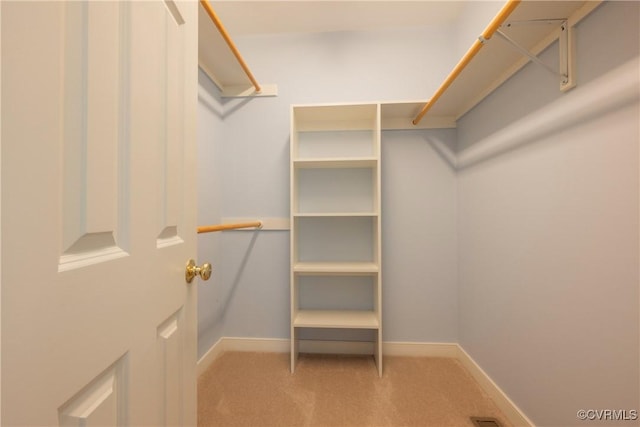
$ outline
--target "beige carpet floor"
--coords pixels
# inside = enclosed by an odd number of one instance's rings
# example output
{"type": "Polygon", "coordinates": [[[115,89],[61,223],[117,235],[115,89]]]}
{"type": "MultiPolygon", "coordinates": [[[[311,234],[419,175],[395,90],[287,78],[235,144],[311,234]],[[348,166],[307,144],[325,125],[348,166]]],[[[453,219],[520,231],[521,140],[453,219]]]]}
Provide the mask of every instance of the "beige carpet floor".
{"type": "Polygon", "coordinates": [[[198,379],[198,426],[284,427],[303,426],[323,427],[338,426],[371,427],[411,426],[416,427],[473,427],[470,416],[495,417],[506,427],[511,426],[500,411],[458,361],[445,358],[385,357],[383,378],[378,377],[372,357],[354,356],[301,355],[294,375],[289,372],[289,355],[280,353],[258,353],[226,352],[198,379]]]}

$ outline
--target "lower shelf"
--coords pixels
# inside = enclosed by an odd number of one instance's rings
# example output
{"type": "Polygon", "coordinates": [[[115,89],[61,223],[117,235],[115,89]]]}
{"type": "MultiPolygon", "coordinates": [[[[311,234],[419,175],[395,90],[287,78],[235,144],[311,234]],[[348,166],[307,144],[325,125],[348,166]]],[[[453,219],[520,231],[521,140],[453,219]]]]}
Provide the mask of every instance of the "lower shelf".
{"type": "Polygon", "coordinates": [[[322,328],[343,328],[366,329],[379,329],[379,322],[375,311],[364,311],[360,310],[348,311],[341,311],[333,310],[329,311],[323,310],[300,310],[293,321],[293,327],[322,328]]]}
{"type": "Polygon", "coordinates": [[[352,274],[357,275],[374,274],[379,272],[379,267],[377,263],[371,262],[298,262],[293,265],[293,271],[301,275],[305,274],[314,275],[347,275],[352,274]]]}

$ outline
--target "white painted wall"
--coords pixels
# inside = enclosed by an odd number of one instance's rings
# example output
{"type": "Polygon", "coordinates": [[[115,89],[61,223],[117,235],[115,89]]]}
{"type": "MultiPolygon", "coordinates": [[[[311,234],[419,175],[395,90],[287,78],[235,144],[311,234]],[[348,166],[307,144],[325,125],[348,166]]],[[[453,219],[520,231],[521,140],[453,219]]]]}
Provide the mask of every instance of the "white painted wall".
{"type": "MultiPolygon", "coordinates": [[[[639,108],[637,102],[620,106],[590,119],[547,134],[530,143],[467,168],[459,173],[459,328],[461,345],[537,426],[561,426],[580,425],[575,413],[580,409],[636,409],[639,399],[639,311],[638,307],[639,215],[639,108]]],[[[579,87],[562,97],[575,97],[594,88],[603,74],[640,53],[638,27],[638,2],[606,3],[578,26],[579,87]]],[[[459,150],[475,146],[480,139],[489,144],[493,134],[516,120],[523,121],[554,106],[556,80],[531,64],[460,121],[459,150]]],[[[557,53],[555,46],[543,55],[551,61],[557,53]]]]}

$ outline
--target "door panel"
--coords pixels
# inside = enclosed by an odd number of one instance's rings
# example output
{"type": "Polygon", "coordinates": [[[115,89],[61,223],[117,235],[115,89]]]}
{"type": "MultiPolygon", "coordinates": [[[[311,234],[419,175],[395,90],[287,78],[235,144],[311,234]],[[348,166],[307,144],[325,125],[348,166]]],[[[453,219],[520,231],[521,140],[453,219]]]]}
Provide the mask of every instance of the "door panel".
{"type": "Polygon", "coordinates": [[[94,380],[59,409],[59,421],[61,426],[70,427],[113,426],[127,425],[127,415],[129,411],[126,374],[127,362],[126,357],[123,357],[94,380]]]}
{"type": "Polygon", "coordinates": [[[129,183],[125,182],[127,165],[121,155],[130,149],[124,130],[122,117],[127,113],[126,95],[123,89],[129,85],[129,75],[125,66],[127,62],[125,43],[121,33],[128,20],[129,8],[126,3],[110,2],[72,2],[65,6],[63,13],[65,22],[63,49],[63,85],[59,108],[64,119],[62,132],[63,212],[62,242],[59,272],[113,259],[127,255],[126,238],[128,205],[120,198],[119,190],[128,188],[129,183]]]}
{"type": "Polygon", "coordinates": [[[181,242],[178,233],[178,223],[180,215],[180,195],[183,158],[181,146],[184,130],[183,102],[180,102],[184,92],[185,70],[180,65],[184,60],[184,52],[182,48],[184,33],[183,28],[184,20],[177,7],[174,3],[172,8],[168,8],[171,14],[165,18],[166,44],[160,53],[161,59],[165,65],[165,83],[164,104],[163,118],[165,126],[161,149],[161,175],[159,182],[161,186],[159,192],[161,203],[159,211],[160,216],[159,220],[160,230],[158,236],[158,248],[181,242]]]}
{"type": "Polygon", "coordinates": [[[2,425],[195,425],[196,408],[196,286],[184,283],[185,260],[195,257],[195,108],[197,97],[197,2],[22,2],[2,1],[1,7],[2,101],[2,396],[2,425]]]}
{"type": "Polygon", "coordinates": [[[182,348],[183,334],[183,322],[182,309],[168,318],[163,324],[158,327],[159,356],[161,363],[159,374],[161,381],[160,391],[163,404],[163,416],[162,425],[171,425],[178,426],[182,425],[183,415],[183,409],[181,389],[182,379],[182,371],[181,362],[183,358],[182,348]]]}

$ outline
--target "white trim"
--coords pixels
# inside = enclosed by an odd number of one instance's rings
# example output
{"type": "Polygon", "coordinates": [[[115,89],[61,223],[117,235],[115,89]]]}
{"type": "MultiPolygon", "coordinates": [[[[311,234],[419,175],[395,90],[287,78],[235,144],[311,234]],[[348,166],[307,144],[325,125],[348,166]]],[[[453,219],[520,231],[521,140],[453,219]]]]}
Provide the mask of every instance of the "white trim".
{"type": "MultiPolygon", "coordinates": [[[[1,367],[2,365],[1,361],[2,347],[1,342],[2,344],[1,329],[2,331],[1,322],[2,316],[1,312],[2,300],[2,255],[1,251],[2,245],[1,223],[2,225],[1,214],[2,197],[1,186],[1,177],[0,180],[0,425],[2,421],[2,397],[1,399],[2,391],[2,371],[1,367]]],[[[1,133],[2,126],[1,99],[2,99],[1,88],[2,85],[0,83],[0,166],[1,164],[2,150],[1,133]]],[[[1,61],[2,56],[1,53],[1,48],[0,51],[0,82],[1,80],[1,68],[2,70],[1,61]]],[[[1,39],[1,12],[2,8],[0,4],[0,41],[1,39]]],[[[1,166],[0,168],[0,178],[1,176],[1,166]]]]}
{"type": "Polygon", "coordinates": [[[220,338],[197,362],[197,373],[198,377],[202,375],[213,363],[216,359],[224,353],[224,338],[220,338]]]}
{"type": "Polygon", "coordinates": [[[457,358],[478,383],[481,387],[515,427],[534,427],[533,423],[516,405],[489,376],[469,355],[460,345],[457,345],[458,351],[457,358]]]}
{"type": "Polygon", "coordinates": [[[410,342],[383,342],[383,352],[385,356],[401,356],[424,357],[433,357],[456,358],[458,355],[458,344],[454,343],[432,343],[410,342]]]}
{"type": "MultiPolygon", "coordinates": [[[[452,358],[459,361],[515,427],[536,427],[533,423],[500,388],[458,343],[391,342],[383,342],[383,355],[388,356],[434,357],[452,358]]],[[[202,375],[220,355],[228,351],[286,353],[290,351],[290,340],[275,338],[258,338],[222,337],[198,361],[198,375],[202,375]]],[[[373,354],[374,342],[332,341],[322,341],[300,340],[300,352],[315,353],[366,354],[373,354]]]]}
{"type": "Polygon", "coordinates": [[[266,338],[253,338],[231,337],[224,337],[224,351],[251,352],[266,352],[285,353],[290,351],[290,339],[266,338]]]}
{"type": "Polygon", "coordinates": [[[299,352],[303,353],[326,354],[341,354],[374,355],[374,350],[375,342],[342,341],[305,340],[299,340],[299,352]]]}

